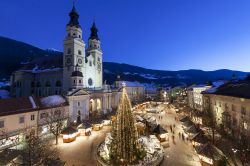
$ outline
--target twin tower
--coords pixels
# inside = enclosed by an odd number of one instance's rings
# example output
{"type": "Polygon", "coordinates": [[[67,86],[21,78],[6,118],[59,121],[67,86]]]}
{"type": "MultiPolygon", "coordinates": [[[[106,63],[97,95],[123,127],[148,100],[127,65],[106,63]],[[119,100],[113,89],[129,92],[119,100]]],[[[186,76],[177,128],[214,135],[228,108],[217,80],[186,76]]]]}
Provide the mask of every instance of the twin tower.
{"type": "Polygon", "coordinates": [[[98,31],[94,22],[91,28],[91,34],[88,41],[88,47],[86,48],[85,44],[82,38],[82,29],[80,25],[78,20],[79,16],[74,5],[72,10],[69,14],[70,20],[66,27],[67,34],[64,43],[63,69],[63,86],[64,92],[68,92],[72,90],[81,88],[94,89],[99,90],[97,89],[102,89],[103,78],[102,59],[102,52],[99,38],[97,33],[98,31]]]}

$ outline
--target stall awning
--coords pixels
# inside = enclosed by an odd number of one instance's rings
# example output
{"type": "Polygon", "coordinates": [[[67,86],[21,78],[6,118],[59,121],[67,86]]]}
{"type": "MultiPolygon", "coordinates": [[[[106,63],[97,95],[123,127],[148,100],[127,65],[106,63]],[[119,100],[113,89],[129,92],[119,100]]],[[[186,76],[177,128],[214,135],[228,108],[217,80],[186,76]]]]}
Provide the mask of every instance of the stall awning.
{"type": "Polygon", "coordinates": [[[79,131],[76,130],[76,129],[71,126],[67,126],[69,127],[64,128],[61,133],[62,134],[66,135],[73,134],[79,131]]]}

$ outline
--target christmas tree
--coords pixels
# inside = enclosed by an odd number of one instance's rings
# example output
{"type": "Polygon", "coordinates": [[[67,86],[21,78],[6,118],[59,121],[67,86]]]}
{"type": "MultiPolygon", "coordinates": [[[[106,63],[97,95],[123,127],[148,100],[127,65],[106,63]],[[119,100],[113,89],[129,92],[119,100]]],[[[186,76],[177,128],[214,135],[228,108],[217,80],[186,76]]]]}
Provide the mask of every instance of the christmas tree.
{"type": "Polygon", "coordinates": [[[128,96],[126,92],[125,85],[123,85],[121,96],[118,107],[116,115],[116,120],[113,125],[112,136],[113,139],[111,145],[111,161],[115,164],[119,165],[123,164],[127,164],[136,163],[139,159],[140,154],[139,156],[140,151],[138,148],[138,142],[137,144],[138,136],[137,131],[135,126],[135,122],[132,113],[132,109],[130,101],[128,96]]]}

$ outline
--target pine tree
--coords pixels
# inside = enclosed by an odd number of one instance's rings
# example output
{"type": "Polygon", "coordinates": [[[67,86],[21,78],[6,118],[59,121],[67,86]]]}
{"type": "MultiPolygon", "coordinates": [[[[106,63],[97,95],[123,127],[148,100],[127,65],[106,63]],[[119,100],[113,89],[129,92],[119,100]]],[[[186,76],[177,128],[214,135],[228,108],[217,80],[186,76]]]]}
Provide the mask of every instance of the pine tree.
{"type": "Polygon", "coordinates": [[[132,109],[130,101],[126,92],[125,86],[124,88],[123,86],[122,91],[122,92],[117,111],[115,124],[113,124],[112,137],[113,139],[111,145],[111,161],[115,164],[130,163],[134,163],[138,160],[139,152],[137,140],[138,140],[138,134],[135,126],[135,122],[132,113],[132,109]]]}

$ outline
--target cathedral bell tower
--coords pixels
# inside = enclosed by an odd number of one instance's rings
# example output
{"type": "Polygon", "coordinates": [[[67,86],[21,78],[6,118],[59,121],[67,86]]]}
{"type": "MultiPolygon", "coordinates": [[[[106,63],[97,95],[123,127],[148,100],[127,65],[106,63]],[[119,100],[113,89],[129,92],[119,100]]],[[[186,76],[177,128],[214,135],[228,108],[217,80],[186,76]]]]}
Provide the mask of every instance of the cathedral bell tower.
{"type": "Polygon", "coordinates": [[[66,30],[67,34],[64,40],[64,44],[63,65],[63,90],[66,95],[68,91],[69,91],[76,88],[82,88],[84,87],[83,78],[83,73],[85,73],[85,64],[84,66],[85,58],[85,44],[83,40],[82,39],[82,29],[78,21],[79,16],[75,8],[74,4],[73,7],[70,13],[69,12],[70,20],[68,24],[67,23],[66,30]],[[74,78],[76,82],[77,80],[77,84],[74,84],[74,78]],[[79,79],[82,80],[79,84],[79,79]]]}
{"type": "Polygon", "coordinates": [[[92,71],[91,73],[86,75],[87,76],[86,85],[90,88],[101,89],[103,84],[103,76],[102,59],[102,55],[101,44],[100,40],[98,36],[98,30],[95,24],[95,22],[93,22],[93,24],[90,30],[91,30],[91,34],[88,41],[87,58],[88,56],[87,60],[90,61],[86,64],[88,67],[92,71]],[[91,64],[92,61],[92,65],[88,65],[89,62],[91,64]]]}

